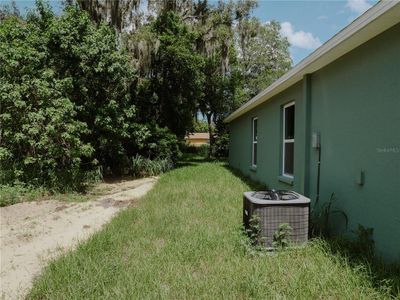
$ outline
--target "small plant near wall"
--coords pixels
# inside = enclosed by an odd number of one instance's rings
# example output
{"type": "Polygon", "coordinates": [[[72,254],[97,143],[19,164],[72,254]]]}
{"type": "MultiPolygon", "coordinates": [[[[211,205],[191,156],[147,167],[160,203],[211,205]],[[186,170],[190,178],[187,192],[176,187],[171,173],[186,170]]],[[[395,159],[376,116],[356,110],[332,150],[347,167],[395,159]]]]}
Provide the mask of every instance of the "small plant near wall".
{"type": "MultiPolygon", "coordinates": [[[[266,248],[264,244],[266,237],[263,238],[260,223],[260,218],[257,214],[253,214],[249,221],[249,227],[243,231],[247,234],[247,236],[244,243],[241,243],[245,246],[246,252],[252,255],[260,255],[270,249],[266,248]]],[[[274,233],[272,245],[275,250],[283,250],[290,246],[290,242],[289,237],[293,229],[288,223],[283,223],[279,225],[278,230],[274,233]]]]}
{"type": "Polygon", "coordinates": [[[260,218],[258,215],[254,214],[253,214],[249,221],[249,227],[246,231],[250,239],[252,245],[254,246],[258,246],[262,245],[264,239],[261,234],[260,218]]]}
{"type": "Polygon", "coordinates": [[[272,243],[273,247],[279,250],[282,250],[288,247],[290,243],[289,237],[291,232],[292,232],[292,227],[287,223],[283,223],[279,225],[279,229],[274,233],[273,237],[273,241],[272,243]]]}
{"type": "Polygon", "coordinates": [[[335,208],[334,204],[337,200],[335,195],[333,192],[330,197],[329,201],[323,204],[319,207],[314,206],[314,207],[311,213],[311,231],[312,235],[317,236],[321,236],[330,237],[332,234],[330,226],[330,220],[333,215],[339,215],[344,219],[346,229],[348,225],[348,218],[346,214],[343,210],[335,208]]]}
{"type": "Polygon", "coordinates": [[[263,238],[261,234],[260,219],[259,215],[253,214],[249,221],[249,228],[241,227],[240,236],[240,244],[243,246],[245,253],[251,256],[259,256],[264,254],[266,249],[264,246],[264,242],[265,238],[263,238]]]}
{"type": "Polygon", "coordinates": [[[353,243],[353,251],[357,254],[361,254],[369,258],[373,258],[375,255],[375,249],[374,245],[375,243],[373,239],[373,228],[367,228],[363,226],[359,223],[357,229],[352,232],[356,234],[356,239],[353,243]]]}
{"type": "Polygon", "coordinates": [[[392,295],[394,299],[400,299],[400,263],[395,263],[389,264],[383,260],[375,251],[375,243],[373,237],[374,229],[358,224],[357,228],[351,232],[355,235],[354,239],[341,235],[333,237],[328,240],[330,244],[332,252],[346,258],[346,259],[352,266],[362,270],[370,277],[371,281],[376,288],[388,295],[392,295]]]}

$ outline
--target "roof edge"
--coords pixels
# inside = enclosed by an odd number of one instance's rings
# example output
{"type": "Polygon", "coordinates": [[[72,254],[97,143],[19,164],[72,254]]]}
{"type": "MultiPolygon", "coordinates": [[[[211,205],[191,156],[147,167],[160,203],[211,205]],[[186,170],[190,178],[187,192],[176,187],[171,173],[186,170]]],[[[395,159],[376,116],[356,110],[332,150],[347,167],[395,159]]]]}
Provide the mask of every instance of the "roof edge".
{"type": "Polygon", "coordinates": [[[244,104],[224,119],[224,123],[229,123],[289,87],[302,80],[303,76],[314,72],[320,69],[364,43],[400,22],[400,1],[386,1],[382,0],[375,5],[340,31],[330,39],[301,61],[295,66],[265,89],[244,104]],[[385,14],[389,14],[386,18],[382,18],[385,14]]]}

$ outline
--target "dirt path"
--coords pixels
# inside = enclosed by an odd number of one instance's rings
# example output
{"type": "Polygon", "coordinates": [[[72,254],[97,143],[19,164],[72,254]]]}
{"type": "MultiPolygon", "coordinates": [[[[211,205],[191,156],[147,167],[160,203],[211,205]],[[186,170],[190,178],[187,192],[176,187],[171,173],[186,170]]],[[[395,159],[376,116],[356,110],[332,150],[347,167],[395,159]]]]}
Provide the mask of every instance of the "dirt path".
{"type": "Polygon", "coordinates": [[[92,234],[100,229],[106,223],[120,210],[130,205],[134,204],[134,200],[146,194],[153,186],[158,178],[147,178],[110,184],[103,183],[100,188],[109,192],[97,200],[79,203],[69,203],[50,200],[35,202],[27,202],[0,208],[0,223],[1,227],[0,242],[1,247],[0,258],[1,262],[0,279],[0,299],[20,299],[24,297],[31,286],[33,278],[38,275],[49,260],[76,246],[78,242],[86,239],[92,234]]]}

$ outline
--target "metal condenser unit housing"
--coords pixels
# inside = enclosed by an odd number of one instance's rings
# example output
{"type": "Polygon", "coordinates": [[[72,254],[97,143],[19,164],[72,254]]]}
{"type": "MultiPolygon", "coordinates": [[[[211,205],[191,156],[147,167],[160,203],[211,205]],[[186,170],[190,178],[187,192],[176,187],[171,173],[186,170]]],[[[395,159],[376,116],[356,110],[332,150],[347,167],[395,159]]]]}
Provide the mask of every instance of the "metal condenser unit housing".
{"type": "Polygon", "coordinates": [[[273,237],[274,233],[278,231],[280,225],[285,223],[289,224],[292,229],[288,238],[291,243],[296,244],[302,244],[308,241],[309,224],[310,199],[292,191],[280,190],[266,190],[268,191],[245,192],[243,198],[243,220],[245,228],[249,230],[249,223],[251,218],[254,214],[258,216],[263,242],[266,247],[272,247],[273,237]]]}

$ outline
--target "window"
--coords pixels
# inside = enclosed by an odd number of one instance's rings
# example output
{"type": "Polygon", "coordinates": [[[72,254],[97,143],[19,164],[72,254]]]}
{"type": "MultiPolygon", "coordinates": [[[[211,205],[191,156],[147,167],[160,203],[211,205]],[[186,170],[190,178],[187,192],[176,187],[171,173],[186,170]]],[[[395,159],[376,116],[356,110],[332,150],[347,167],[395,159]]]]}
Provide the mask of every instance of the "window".
{"type": "Polygon", "coordinates": [[[283,176],[293,177],[294,161],[294,146],[295,138],[294,140],[295,128],[295,104],[296,103],[292,102],[287,104],[283,107],[283,145],[282,170],[283,176]]]}
{"type": "Polygon", "coordinates": [[[254,117],[252,120],[252,166],[256,166],[257,164],[257,117],[254,117]]]}

